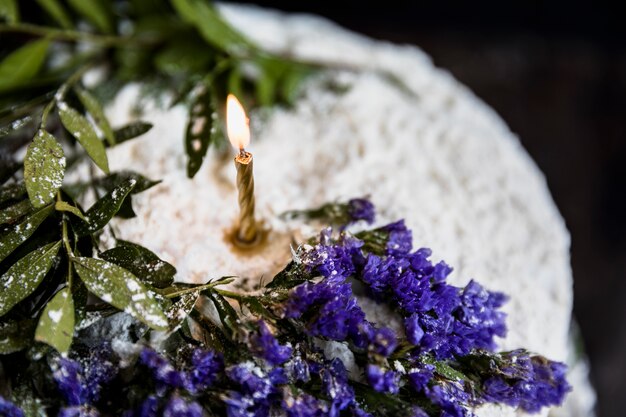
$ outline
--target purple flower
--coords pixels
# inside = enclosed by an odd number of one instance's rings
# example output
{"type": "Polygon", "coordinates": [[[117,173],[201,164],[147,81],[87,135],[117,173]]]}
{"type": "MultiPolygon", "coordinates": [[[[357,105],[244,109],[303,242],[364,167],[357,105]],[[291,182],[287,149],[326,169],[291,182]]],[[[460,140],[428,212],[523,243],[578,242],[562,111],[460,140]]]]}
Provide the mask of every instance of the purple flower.
{"type": "Polygon", "coordinates": [[[387,357],[391,355],[397,346],[397,335],[392,329],[383,327],[384,328],[377,329],[370,327],[369,335],[368,333],[370,351],[383,356],[387,357]]]}
{"type": "Polygon", "coordinates": [[[53,377],[67,404],[71,406],[78,406],[87,403],[88,397],[88,391],[83,376],[83,367],[76,361],[62,357],[58,362],[58,367],[53,373],[53,377]]]}
{"type": "Polygon", "coordinates": [[[442,416],[449,417],[469,417],[473,414],[465,407],[471,405],[471,396],[463,390],[463,388],[460,384],[449,382],[451,383],[444,383],[427,387],[425,389],[426,396],[435,404],[441,407],[442,411],[442,416]]]}
{"type": "Polygon", "coordinates": [[[4,397],[0,396],[0,416],[5,417],[24,417],[23,411],[13,403],[10,401],[5,399],[4,397]]]}
{"type": "Polygon", "coordinates": [[[360,220],[363,220],[370,224],[373,223],[375,216],[375,208],[373,204],[367,199],[361,198],[356,198],[348,201],[347,207],[348,215],[350,222],[356,222],[360,220]]]}
{"type": "Polygon", "coordinates": [[[188,375],[188,391],[195,393],[203,391],[212,386],[217,380],[220,374],[224,369],[224,361],[221,353],[217,353],[211,350],[195,349],[191,359],[192,368],[188,375]]]}
{"type": "Polygon", "coordinates": [[[274,366],[282,364],[289,359],[292,353],[292,348],[289,346],[279,344],[267,325],[262,319],[258,323],[258,333],[253,334],[250,339],[251,349],[254,354],[264,359],[269,363],[274,366]]]}
{"type": "Polygon", "coordinates": [[[176,370],[172,364],[164,357],[160,355],[155,351],[149,348],[145,348],[141,351],[139,359],[142,364],[152,371],[153,377],[157,383],[159,391],[168,388],[181,388],[185,386],[189,386],[187,379],[187,375],[183,372],[176,370]]]}
{"type": "Polygon", "coordinates": [[[289,397],[282,402],[282,408],[285,410],[287,417],[322,417],[327,415],[328,411],[328,405],[323,401],[317,399],[309,394],[304,393],[300,393],[295,397],[289,397]]]}
{"type": "Polygon", "coordinates": [[[245,362],[240,364],[232,366],[226,369],[226,374],[231,381],[237,386],[237,390],[230,390],[223,399],[227,406],[227,413],[229,417],[236,417],[253,416],[257,417],[268,416],[272,405],[280,403],[281,399],[279,386],[288,382],[282,368],[276,368],[268,374],[251,362],[245,362]]]}
{"type": "Polygon", "coordinates": [[[143,402],[139,408],[138,412],[133,416],[138,417],[159,417],[159,402],[158,398],[154,395],[149,395],[143,402]]]}
{"type": "Polygon", "coordinates": [[[166,405],[163,411],[163,417],[202,417],[203,415],[202,407],[198,403],[194,401],[188,402],[178,396],[172,396],[169,401],[166,405]]]}
{"type": "Polygon", "coordinates": [[[420,364],[418,367],[414,368],[408,373],[407,377],[411,385],[416,392],[421,392],[428,384],[433,378],[435,369],[434,365],[426,364],[420,364]]]}
{"type": "Polygon", "coordinates": [[[300,355],[298,355],[284,365],[290,379],[294,381],[301,382],[307,382],[310,380],[310,376],[309,367],[306,361],[304,361],[300,355]]]}
{"type": "Polygon", "coordinates": [[[328,415],[332,417],[339,415],[339,412],[345,409],[354,402],[355,395],[354,391],[348,382],[348,373],[342,361],[336,358],[328,364],[322,367],[319,371],[321,375],[323,391],[330,399],[331,403],[330,409],[328,415]]]}
{"type": "Polygon", "coordinates": [[[390,370],[385,370],[377,365],[368,364],[366,368],[366,377],[368,382],[375,391],[392,394],[397,394],[399,390],[398,381],[399,383],[399,375],[397,372],[390,370]]]}
{"type": "Polygon", "coordinates": [[[504,376],[491,376],[484,381],[482,387],[484,392],[483,396],[485,401],[507,404],[514,407],[519,407],[530,413],[537,413],[542,407],[562,404],[566,394],[572,389],[565,379],[566,367],[563,363],[550,361],[540,356],[530,357],[525,351],[515,351],[503,356],[504,360],[511,365],[505,368],[504,376]]]}
{"type": "Polygon", "coordinates": [[[389,234],[387,242],[387,252],[390,254],[408,254],[412,248],[412,232],[408,229],[406,227],[404,220],[401,220],[383,227],[382,230],[389,234]]]}
{"type": "Polygon", "coordinates": [[[405,331],[407,339],[410,343],[414,345],[418,345],[424,335],[424,330],[420,327],[419,320],[419,314],[415,313],[405,318],[405,331]]]}
{"type": "Polygon", "coordinates": [[[74,406],[61,408],[57,417],[99,417],[100,413],[94,408],[87,405],[80,406],[74,406]]]}

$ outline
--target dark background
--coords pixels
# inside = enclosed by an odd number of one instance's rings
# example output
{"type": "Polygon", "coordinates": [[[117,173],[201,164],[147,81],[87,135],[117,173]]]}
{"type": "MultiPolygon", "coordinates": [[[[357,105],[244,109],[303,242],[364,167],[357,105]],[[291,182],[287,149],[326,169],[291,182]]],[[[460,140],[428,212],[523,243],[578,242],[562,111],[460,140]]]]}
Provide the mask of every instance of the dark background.
{"type": "Polygon", "coordinates": [[[575,282],[574,314],[581,328],[592,365],[592,380],[599,396],[598,417],[626,417],[626,258],[626,25],[623,13],[597,2],[547,1],[434,2],[388,0],[383,2],[352,1],[262,0],[253,3],[284,10],[315,13],[325,16],[348,28],[377,38],[417,45],[431,55],[436,65],[445,68],[497,111],[520,138],[523,144],[546,175],[550,189],[572,235],[572,260],[575,282]]]}

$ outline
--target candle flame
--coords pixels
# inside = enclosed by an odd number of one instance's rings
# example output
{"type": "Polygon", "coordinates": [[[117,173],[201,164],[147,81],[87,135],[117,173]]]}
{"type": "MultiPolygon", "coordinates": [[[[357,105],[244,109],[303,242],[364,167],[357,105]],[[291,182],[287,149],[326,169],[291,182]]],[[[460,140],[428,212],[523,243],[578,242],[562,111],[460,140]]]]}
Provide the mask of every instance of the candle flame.
{"type": "Polygon", "coordinates": [[[240,150],[244,149],[249,144],[250,140],[249,120],[246,115],[244,108],[238,100],[232,93],[227,96],[226,122],[227,126],[227,134],[232,146],[240,150]]]}

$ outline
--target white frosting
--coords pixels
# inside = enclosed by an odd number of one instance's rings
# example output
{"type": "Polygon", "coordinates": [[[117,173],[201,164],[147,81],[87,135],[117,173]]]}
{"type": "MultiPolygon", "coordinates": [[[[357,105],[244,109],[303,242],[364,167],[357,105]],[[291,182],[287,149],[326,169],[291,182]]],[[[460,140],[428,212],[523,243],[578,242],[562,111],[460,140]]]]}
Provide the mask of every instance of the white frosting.
{"type": "MultiPolygon", "coordinates": [[[[569,235],[546,187],[545,178],[498,115],[444,71],[435,68],[428,57],[417,48],[375,41],[350,33],[322,19],[309,16],[286,15],[255,8],[222,6],[223,14],[242,32],[267,50],[341,68],[311,79],[293,109],[275,109],[267,114],[253,114],[253,139],[249,150],[253,152],[258,213],[272,228],[268,246],[262,254],[242,258],[222,238],[238,216],[232,155],[219,159],[212,150],[194,180],[186,179],[183,140],[186,112],[181,106],[166,111],[146,102],[144,117],[156,125],[145,137],[119,146],[108,152],[112,169],[131,168],[163,183],[135,198],[137,218],[121,222],[117,236],[144,244],[177,267],[179,281],[203,282],[226,274],[250,278],[246,288],[269,278],[287,262],[292,236],[310,235],[314,230],[300,223],[282,223],[276,216],[289,209],[310,208],[332,200],[369,195],[379,210],[378,225],[402,218],[414,232],[414,245],[432,247],[435,260],[444,259],[455,268],[450,281],[459,286],[474,278],[489,289],[503,291],[512,296],[506,307],[509,335],[499,343],[502,349],[525,347],[555,360],[565,360],[568,353],[568,333],[572,303],[572,280],[569,258],[569,235]],[[342,94],[328,85],[341,86],[342,94]]],[[[129,120],[139,87],[126,88],[107,111],[116,125],[129,120]]],[[[476,412],[481,416],[511,416],[524,414],[505,407],[486,407],[476,412]]],[[[568,415],[588,415],[594,397],[588,395],[568,410],[568,415]]],[[[583,371],[580,386],[586,385],[583,371]]]]}

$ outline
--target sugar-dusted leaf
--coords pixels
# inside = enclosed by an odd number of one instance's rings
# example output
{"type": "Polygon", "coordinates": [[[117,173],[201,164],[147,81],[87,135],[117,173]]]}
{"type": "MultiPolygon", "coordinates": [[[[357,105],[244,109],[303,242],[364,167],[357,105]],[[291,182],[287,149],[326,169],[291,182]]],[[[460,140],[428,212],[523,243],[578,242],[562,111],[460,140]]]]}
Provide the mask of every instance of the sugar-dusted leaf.
{"type": "Polygon", "coordinates": [[[200,0],[171,0],[173,7],[181,18],[195,27],[206,41],[210,44],[224,51],[235,55],[244,54],[254,48],[252,44],[242,35],[234,29],[227,23],[223,19],[210,3],[200,0]]]}
{"type": "Polygon", "coordinates": [[[136,194],[144,191],[160,183],[162,181],[153,181],[136,172],[128,170],[123,170],[112,173],[104,177],[99,178],[94,181],[94,185],[101,187],[107,191],[111,191],[122,184],[131,180],[135,180],[136,184],[129,194],[136,194]]]}
{"type": "Polygon", "coordinates": [[[71,29],[73,26],[71,20],[68,15],[64,8],[58,0],[37,0],[37,2],[63,29],[71,29]]]}
{"type": "Polygon", "coordinates": [[[84,214],[87,221],[79,220],[75,223],[75,230],[78,236],[84,236],[95,233],[101,229],[113,218],[120,208],[124,200],[134,188],[137,183],[136,179],[130,179],[125,181],[94,203],[94,205],[84,214]]]}
{"type": "Polygon", "coordinates": [[[39,319],[38,325],[35,334],[35,340],[45,343],[53,347],[61,354],[67,354],[69,350],[73,337],[75,320],[74,313],[74,305],[71,290],[67,287],[61,290],[49,301],[39,319]]]}
{"type": "Polygon", "coordinates": [[[99,259],[80,257],[73,259],[75,269],[89,291],[113,306],[124,311],[154,329],[161,330],[167,330],[168,322],[166,317],[155,297],[154,293],[146,288],[131,272],[115,264],[99,259]]]}
{"type": "Polygon", "coordinates": [[[42,208],[30,215],[20,223],[10,228],[0,236],[0,262],[3,260],[32,235],[39,226],[53,211],[53,206],[52,205],[42,208]]]}
{"type": "Polygon", "coordinates": [[[104,32],[112,32],[113,25],[111,21],[109,12],[104,5],[107,3],[100,0],[68,0],[68,2],[73,9],[79,14],[85,18],[95,26],[95,27],[104,32]]]}
{"type": "Polygon", "coordinates": [[[63,102],[59,104],[59,114],[62,122],[65,127],[77,140],[83,147],[87,153],[97,166],[102,169],[105,173],[109,172],[108,160],[103,142],[98,137],[92,126],[86,118],[77,111],[63,102]]]}
{"type": "Polygon", "coordinates": [[[0,355],[10,354],[21,350],[32,345],[32,339],[36,324],[35,320],[31,319],[26,319],[24,320],[4,320],[0,321],[0,355]]]}
{"type": "Polygon", "coordinates": [[[0,224],[10,224],[15,222],[32,210],[32,206],[29,200],[25,199],[12,205],[0,210],[0,224]]]}
{"type": "Polygon", "coordinates": [[[88,112],[93,118],[96,124],[100,129],[104,135],[110,147],[115,145],[115,135],[100,103],[93,95],[86,90],[81,88],[77,88],[76,92],[81,102],[88,112]]]}
{"type": "Polygon", "coordinates": [[[58,190],[62,185],[65,172],[66,161],[62,147],[51,134],[43,130],[39,130],[34,139],[28,147],[24,162],[24,177],[26,186],[30,200],[34,207],[38,208],[46,205],[53,201],[58,190]]]}
{"type": "Polygon", "coordinates": [[[19,260],[6,271],[0,279],[1,284],[0,291],[0,316],[2,316],[12,309],[16,304],[28,296],[37,288],[52,265],[61,245],[60,241],[55,243],[51,243],[31,252],[19,260]]]}
{"type": "Polygon", "coordinates": [[[76,207],[70,204],[65,201],[57,201],[55,204],[55,210],[60,211],[70,212],[71,213],[83,220],[86,220],[83,214],[78,207],[76,207]]]}
{"type": "Polygon", "coordinates": [[[215,124],[217,118],[216,105],[211,88],[207,83],[202,83],[194,100],[191,104],[190,109],[185,138],[185,149],[188,157],[187,170],[187,174],[189,178],[193,178],[200,168],[210,145],[220,138],[215,133],[216,131],[215,124]]]}
{"type": "Polygon", "coordinates": [[[221,322],[227,335],[232,335],[236,330],[238,326],[239,320],[238,316],[235,310],[231,305],[222,295],[217,292],[213,291],[207,291],[205,292],[208,296],[213,302],[215,306],[219,316],[221,322]]]}
{"type": "Polygon", "coordinates": [[[157,288],[165,288],[172,284],[176,272],[176,268],[167,262],[163,261],[155,254],[151,251],[141,246],[134,243],[118,239],[116,247],[104,252],[100,255],[101,258],[118,265],[126,269],[142,280],[157,288]]]}
{"type": "Polygon", "coordinates": [[[27,193],[25,185],[23,182],[13,183],[4,185],[0,187],[0,204],[7,202],[7,201],[19,199],[27,193]]]}
{"type": "Polygon", "coordinates": [[[121,143],[135,138],[144,134],[150,130],[154,126],[150,123],[139,121],[135,121],[137,122],[132,122],[114,131],[114,135],[116,144],[120,144],[121,143]]]}
{"type": "Polygon", "coordinates": [[[181,295],[179,300],[172,304],[166,311],[166,315],[169,322],[169,331],[173,331],[177,330],[186,317],[187,318],[191,311],[194,307],[199,297],[200,293],[199,291],[181,295]]]}
{"type": "Polygon", "coordinates": [[[18,87],[31,79],[38,73],[44,62],[49,44],[49,40],[41,39],[27,44],[9,54],[0,64],[0,93],[18,87]]]}
{"type": "Polygon", "coordinates": [[[19,21],[19,11],[16,0],[0,0],[0,19],[4,19],[9,24],[15,23],[19,21]]]}

